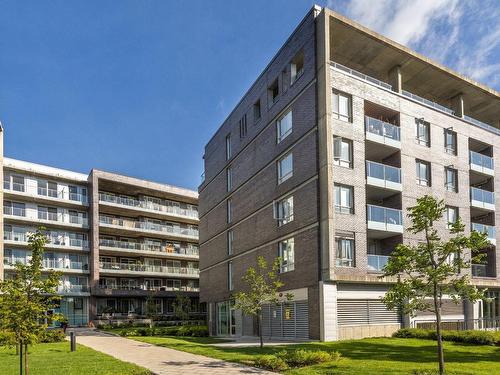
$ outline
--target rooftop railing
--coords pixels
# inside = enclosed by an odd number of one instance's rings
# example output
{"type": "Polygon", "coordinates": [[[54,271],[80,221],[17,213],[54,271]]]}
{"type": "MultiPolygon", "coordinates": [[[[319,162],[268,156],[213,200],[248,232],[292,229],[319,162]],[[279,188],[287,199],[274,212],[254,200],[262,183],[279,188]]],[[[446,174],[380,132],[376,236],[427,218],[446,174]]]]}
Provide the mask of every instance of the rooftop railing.
{"type": "Polygon", "coordinates": [[[451,115],[454,115],[454,111],[451,109],[432,101],[421,97],[408,91],[402,90],[402,94],[407,97],[420,103],[433,108],[451,115]]]}
{"type": "Polygon", "coordinates": [[[335,69],[352,76],[356,78],[366,82],[383,88],[387,90],[392,90],[392,86],[389,84],[377,79],[345,66],[335,62],[331,61],[331,66],[335,69]]]}
{"type": "Polygon", "coordinates": [[[476,119],[466,115],[464,115],[463,118],[465,121],[470,123],[478,127],[498,135],[500,135],[500,129],[496,128],[491,125],[487,124],[476,119]]]}

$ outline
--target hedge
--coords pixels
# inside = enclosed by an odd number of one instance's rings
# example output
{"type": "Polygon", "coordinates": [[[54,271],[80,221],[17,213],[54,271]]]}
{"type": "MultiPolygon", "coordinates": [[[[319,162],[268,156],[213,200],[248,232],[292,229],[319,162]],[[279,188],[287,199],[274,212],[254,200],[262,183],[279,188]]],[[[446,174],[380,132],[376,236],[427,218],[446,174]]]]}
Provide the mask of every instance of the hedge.
{"type": "Polygon", "coordinates": [[[339,352],[331,352],[319,350],[312,350],[298,349],[296,350],[288,350],[290,351],[283,350],[273,355],[263,355],[256,358],[253,362],[254,366],[274,371],[284,371],[293,368],[298,368],[328,362],[335,362],[339,360],[341,356],[339,352]]]}
{"type": "Polygon", "coordinates": [[[135,328],[125,329],[117,331],[118,334],[125,337],[130,336],[178,336],[201,337],[208,337],[209,335],[208,326],[189,326],[184,326],[163,327],[143,328],[135,328]]]}
{"type": "MultiPolygon", "coordinates": [[[[461,331],[453,330],[442,330],[442,339],[445,341],[482,345],[500,345],[500,332],[481,331],[475,330],[465,330],[461,331]]],[[[435,330],[420,329],[414,328],[401,328],[393,334],[393,337],[404,338],[413,338],[437,340],[437,335],[435,330]]]]}

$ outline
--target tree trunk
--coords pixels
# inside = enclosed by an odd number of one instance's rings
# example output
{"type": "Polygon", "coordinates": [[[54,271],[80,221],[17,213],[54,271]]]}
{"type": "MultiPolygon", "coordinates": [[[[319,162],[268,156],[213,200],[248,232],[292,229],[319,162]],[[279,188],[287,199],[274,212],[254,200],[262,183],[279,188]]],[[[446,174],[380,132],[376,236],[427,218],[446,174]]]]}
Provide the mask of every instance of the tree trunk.
{"type": "Polygon", "coordinates": [[[438,298],[437,293],[435,288],[434,297],[434,303],[436,319],[437,346],[438,351],[439,371],[439,375],[444,375],[445,371],[444,357],[441,330],[441,308],[438,302],[438,298]]]}
{"type": "Polygon", "coordinates": [[[20,358],[19,367],[19,374],[22,375],[23,375],[23,345],[22,340],[19,344],[19,360],[20,358]]]}
{"type": "Polygon", "coordinates": [[[25,375],[29,375],[29,371],[28,356],[28,344],[25,344],[25,349],[24,353],[25,359],[25,375]]]}
{"type": "Polygon", "coordinates": [[[262,349],[264,344],[263,343],[263,338],[262,321],[262,313],[259,313],[258,318],[258,326],[259,332],[260,344],[260,348],[262,349]]]}

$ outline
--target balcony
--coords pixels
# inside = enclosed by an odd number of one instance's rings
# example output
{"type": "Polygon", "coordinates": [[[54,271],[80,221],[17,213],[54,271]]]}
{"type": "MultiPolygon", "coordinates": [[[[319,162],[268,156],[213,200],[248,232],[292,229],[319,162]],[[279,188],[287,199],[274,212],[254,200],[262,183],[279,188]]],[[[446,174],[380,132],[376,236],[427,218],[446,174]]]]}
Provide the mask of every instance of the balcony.
{"type": "Polygon", "coordinates": [[[401,148],[400,135],[400,129],[399,127],[365,115],[365,123],[366,139],[371,141],[393,147],[399,149],[401,148]]]}
{"type": "MultiPolygon", "coordinates": [[[[83,262],[63,261],[65,260],[60,261],[51,259],[42,259],[42,267],[46,270],[52,270],[61,271],[65,273],[88,273],[88,264],[83,262]]],[[[23,257],[5,257],[4,260],[4,266],[6,266],[6,269],[14,269],[15,264],[20,263],[25,265],[29,263],[31,259],[23,257]]]]}
{"type": "Polygon", "coordinates": [[[492,245],[496,246],[496,230],[495,226],[487,225],[479,223],[471,223],[471,230],[476,231],[481,233],[485,233],[487,234],[487,238],[490,242],[492,245]]]}
{"type": "Polygon", "coordinates": [[[53,202],[64,202],[81,205],[87,205],[88,203],[87,195],[71,192],[38,186],[36,184],[24,183],[25,184],[17,183],[11,183],[5,180],[3,185],[4,191],[18,195],[29,196],[34,198],[38,198],[53,202]]]}
{"type": "Polygon", "coordinates": [[[158,266],[138,264],[117,263],[111,262],[100,262],[100,268],[101,272],[116,274],[125,274],[125,275],[138,273],[138,274],[142,275],[165,276],[194,278],[198,278],[199,274],[199,269],[187,267],[178,267],[158,266]]]}
{"type": "Polygon", "coordinates": [[[73,284],[71,285],[60,285],[57,289],[57,293],[64,294],[76,295],[87,294],[90,292],[90,288],[86,285],[81,285],[73,284]]]}
{"type": "Polygon", "coordinates": [[[471,170],[484,174],[491,176],[494,176],[494,162],[493,158],[470,150],[470,166],[471,170]]]}
{"type": "Polygon", "coordinates": [[[366,161],[367,177],[367,184],[374,186],[397,191],[402,191],[401,174],[401,169],[387,165],[371,161],[366,161]]]}
{"type": "Polygon", "coordinates": [[[114,250],[122,252],[135,253],[139,252],[154,253],[155,257],[161,255],[169,257],[179,257],[198,258],[199,254],[199,248],[192,246],[173,246],[169,244],[165,245],[146,243],[133,242],[104,239],[100,239],[99,243],[101,248],[105,248],[108,250],[114,250]]]}
{"type": "Polygon", "coordinates": [[[99,285],[98,288],[102,290],[106,290],[115,291],[113,290],[122,291],[152,291],[159,292],[163,291],[172,292],[179,292],[177,291],[186,292],[199,292],[199,287],[184,285],[178,287],[158,286],[148,286],[143,284],[137,285],[123,285],[112,284],[108,285],[99,285]]]}
{"type": "Polygon", "coordinates": [[[120,227],[127,230],[136,231],[142,231],[158,233],[170,235],[190,238],[196,240],[198,239],[198,228],[184,228],[172,226],[150,222],[145,222],[130,220],[119,218],[115,218],[104,216],[100,216],[99,219],[100,224],[103,224],[107,226],[120,227]]]}
{"type": "Polygon", "coordinates": [[[487,210],[494,211],[495,209],[495,193],[485,190],[474,187],[471,187],[471,206],[487,210]]]}
{"type": "Polygon", "coordinates": [[[368,270],[372,271],[381,272],[382,272],[389,259],[389,256],[381,255],[367,254],[368,260],[368,270]]]}
{"type": "Polygon", "coordinates": [[[367,205],[367,223],[368,229],[379,231],[395,233],[403,233],[403,228],[402,211],[398,209],[386,208],[386,207],[371,205],[367,205]]]}
{"type": "MultiPolygon", "coordinates": [[[[82,249],[89,249],[89,242],[86,240],[71,238],[67,239],[54,239],[48,235],[47,238],[48,242],[46,246],[49,247],[62,247],[60,248],[68,247],[82,249]]],[[[29,240],[28,235],[29,232],[4,232],[4,241],[11,243],[18,243],[22,245],[28,245],[29,240]]]]}
{"type": "Polygon", "coordinates": [[[161,204],[145,200],[141,200],[130,197],[123,197],[103,192],[99,192],[99,201],[102,203],[108,203],[124,207],[141,210],[146,210],[163,214],[168,215],[190,218],[191,219],[198,219],[198,211],[194,209],[184,208],[176,206],[164,204],[161,204]]]}

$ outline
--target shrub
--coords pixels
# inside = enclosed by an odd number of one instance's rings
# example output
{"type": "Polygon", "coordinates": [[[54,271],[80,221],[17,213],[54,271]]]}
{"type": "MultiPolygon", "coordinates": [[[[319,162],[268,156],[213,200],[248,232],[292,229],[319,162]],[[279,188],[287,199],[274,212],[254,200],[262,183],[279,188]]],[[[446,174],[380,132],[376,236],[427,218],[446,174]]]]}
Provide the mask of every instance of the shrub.
{"type": "Polygon", "coordinates": [[[52,343],[63,342],[65,339],[65,335],[62,329],[51,329],[45,331],[40,340],[41,343],[52,343]]]}
{"type": "Polygon", "coordinates": [[[336,352],[330,352],[318,350],[312,350],[298,349],[296,350],[286,351],[284,350],[278,353],[277,352],[277,356],[285,361],[289,367],[302,367],[325,362],[336,361],[340,359],[340,353],[336,352]]]}
{"type": "Polygon", "coordinates": [[[121,330],[117,332],[120,336],[128,337],[131,336],[177,336],[200,337],[207,337],[209,334],[207,326],[170,326],[168,327],[138,328],[130,328],[121,330]]]}
{"type": "Polygon", "coordinates": [[[11,346],[15,345],[15,336],[11,333],[4,331],[0,331],[0,346],[11,346]]]}
{"type": "Polygon", "coordinates": [[[255,366],[273,371],[284,371],[288,369],[288,365],[287,364],[282,358],[278,357],[275,355],[263,355],[258,357],[254,360],[254,364],[255,366]]]}
{"type": "MultiPolygon", "coordinates": [[[[467,330],[461,331],[443,330],[442,335],[443,341],[447,341],[481,345],[491,345],[500,344],[500,335],[496,335],[493,332],[485,331],[467,330]]],[[[403,328],[394,333],[392,337],[405,338],[432,339],[433,340],[437,340],[437,333],[433,330],[428,330],[412,328],[403,328]]]]}

